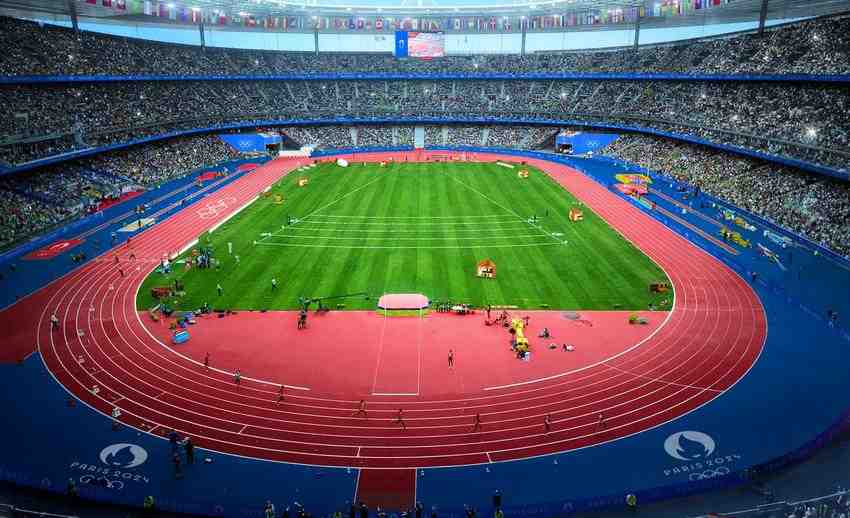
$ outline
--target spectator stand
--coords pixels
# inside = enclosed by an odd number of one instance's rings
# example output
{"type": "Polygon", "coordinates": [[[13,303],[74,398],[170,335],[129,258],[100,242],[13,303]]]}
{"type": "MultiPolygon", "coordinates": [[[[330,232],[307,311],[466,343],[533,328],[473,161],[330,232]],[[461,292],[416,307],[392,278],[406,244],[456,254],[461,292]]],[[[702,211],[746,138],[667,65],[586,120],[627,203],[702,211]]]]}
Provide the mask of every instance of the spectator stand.
{"type": "MultiPolygon", "coordinates": [[[[186,197],[191,203],[204,193],[214,192],[242,176],[245,172],[235,172],[220,180],[200,187],[195,185],[195,178],[209,167],[202,167],[192,173],[165,183],[140,195],[127,204],[114,205],[105,210],[83,217],[0,254],[0,269],[5,274],[0,284],[6,287],[0,291],[0,309],[81,265],[71,261],[68,254],[61,254],[47,261],[23,261],[22,256],[56,242],[74,239],[83,239],[82,244],[73,249],[75,253],[84,252],[87,260],[93,260],[113,247],[110,234],[116,232],[117,239],[116,243],[120,244],[133,235],[116,231],[135,217],[134,210],[135,206],[142,204],[151,206],[145,213],[146,217],[155,217],[158,222],[168,218],[181,209],[180,200],[186,197]],[[14,263],[15,270],[10,269],[14,263]]],[[[258,162],[257,158],[236,160],[221,164],[231,170],[236,170],[241,163],[258,162]]],[[[258,161],[265,162],[267,158],[258,161]]]]}
{"type": "Polygon", "coordinates": [[[232,130],[252,128],[259,126],[278,127],[282,126],[313,127],[387,124],[392,125],[421,125],[459,124],[472,125],[509,124],[526,126],[579,127],[591,130],[602,130],[625,133],[647,134],[709,147],[743,156],[747,156],[849,181],[850,173],[840,169],[748,149],[742,147],[718,143],[688,135],[663,131],[637,126],[598,123],[569,119],[521,118],[506,120],[499,117],[472,117],[448,116],[446,117],[336,117],[329,119],[260,120],[170,132],[125,142],[77,151],[32,161],[0,172],[0,176],[19,173],[47,165],[90,156],[110,151],[125,149],[132,146],[180,137],[232,130]]]}

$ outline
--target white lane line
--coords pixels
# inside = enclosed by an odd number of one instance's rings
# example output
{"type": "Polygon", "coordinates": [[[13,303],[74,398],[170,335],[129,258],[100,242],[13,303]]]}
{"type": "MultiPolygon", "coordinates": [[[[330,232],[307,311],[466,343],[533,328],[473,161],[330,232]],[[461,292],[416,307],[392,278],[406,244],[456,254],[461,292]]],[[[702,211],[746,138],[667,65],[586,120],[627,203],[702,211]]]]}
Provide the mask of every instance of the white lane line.
{"type": "Polygon", "coordinates": [[[489,457],[489,452],[488,455],[489,457]]]}
{"type": "Polygon", "coordinates": [[[378,395],[375,391],[376,386],[380,368],[384,343],[384,338],[387,325],[389,318],[385,315],[379,338],[378,337],[379,343],[378,352],[376,362],[373,379],[373,383],[371,393],[374,395],[378,395]]]}
{"type": "Polygon", "coordinates": [[[700,390],[710,391],[719,393],[723,392],[722,390],[674,382],[668,381],[657,377],[638,374],[606,364],[605,367],[609,368],[618,372],[624,373],[639,378],[662,383],[669,385],[700,390]]]}

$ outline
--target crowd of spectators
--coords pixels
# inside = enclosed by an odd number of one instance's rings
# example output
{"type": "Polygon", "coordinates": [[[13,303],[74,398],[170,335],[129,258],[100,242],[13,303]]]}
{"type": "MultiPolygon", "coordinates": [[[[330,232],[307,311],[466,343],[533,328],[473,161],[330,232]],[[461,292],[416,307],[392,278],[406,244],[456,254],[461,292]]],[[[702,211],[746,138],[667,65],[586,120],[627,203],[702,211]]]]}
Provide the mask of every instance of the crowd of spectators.
{"type": "MultiPolygon", "coordinates": [[[[551,127],[503,126],[484,125],[474,126],[442,126],[426,125],[425,129],[425,146],[483,146],[528,149],[540,149],[544,144],[551,145],[551,138],[557,130],[551,127]]],[[[361,126],[357,127],[335,126],[321,126],[309,128],[284,128],[280,130],[300,146],[311,145],[317,148],[346,148],[354,145],[353,137],[356,133],[357,146],[414,146],[414,126],[361,126]]]]}
{"type": "Polygon", "coordinates": [[[487,140],[484,144],[488,146],[528,149],[535,149],[550,145],[549,139],[555,134],[555,130],[550,127],[501,126],[494,126],[489,129],[487,140]]]}
{"type": "Polygon", "coordinates": [[[146,187],[160,184],[198,168],[236,158],[239,154],[215,135],[200,136],[179,138],[160,143],[129,148],[97,156],[85,161],[90,167],[128,178],[132,182],[146,187]]]}
{"type": "Polygon", "coordinates": [[[0,179],[0,188],[4,202],[0,210],[0,248],[45,230],[73,217],[78,217],[103,198],[113,197],[130,190],[154,186],[202,167],[235,158],[238,153],[215,136],[196,136],[148,144],[38,169],[29,173],[9,175],[0,179]]]}
{"type": "Polygon", "coordinates": [[[844,256],[850,257],[850,187],[847,183],[801,172],[795,169],[721,152],[710,148],[645,136],[623,136],[606,149],[605,154],[634,163],[649,170],[659,172],[699,188],[707,193],[720,198],[791,230],[844,256]]]}
{"type": "Polygon", "coordinates": [[[595,124],[614,123],[679,133],[846,170],[850,164],[850,93],[846,87],[817,83],[637,81],[444,81],[160,81],[73,85],[25,85],[0,87],[0,160],[12,164],[71,149],[83,139],[85,145],[108,144],[166,131],[258,121],[308,117],[318,119],[349,115],[366,118],[387,117],[459,117],[486,116],[508,120],[522,118],[572,120],[595,124]],[[42,138],[14,139],[23,135],[42,138]]]}
{"type": "Polygon", "coordinates": [[[524,149],[539,149],[556,130],[550,127],[509,126],[483,125],[475,126],[450,125],[452,126],[425,126],[425,145],[472,146],[485,146],[524,149]]]}
{"type": "Polygon", "coordinates": [[[0,17],[0,45],[7,51],[0,65],[0,75],[67,74],[171,74],[178,75],[211,74],[215,75],[344,72],[450,72],[474,74],[484,72],[518,73],[527,72],[619,72],[632,71],[655,72],[754,73],[811,73],[850,74],[850,16],[807,21],[768,31],[765,37],[749,34],[700,42],[642,48],[636,55],[630,50],[548,53],[525,55],[477,55],[451,56],[436,60],[397,60],[389,54],[322,54],[207,48],[185,45],[173,45],[85,32],[77,33],[71,29],[0,17]]]}
{"type": "Polygon", "coordinates": [[[357,141],[357,146],[381,146],[396,145],[395,132],[392,127],[368,126],[356,127],[357,141]]]}
{"type": "Polygon", "coordinates": [[[0,247],[4,247],[52,226],[73,216],[75,212],[64,207],[47,203],[32,197],[19,194],[15,192],[3,190],[3,203],[0,212],[0,247]]]}

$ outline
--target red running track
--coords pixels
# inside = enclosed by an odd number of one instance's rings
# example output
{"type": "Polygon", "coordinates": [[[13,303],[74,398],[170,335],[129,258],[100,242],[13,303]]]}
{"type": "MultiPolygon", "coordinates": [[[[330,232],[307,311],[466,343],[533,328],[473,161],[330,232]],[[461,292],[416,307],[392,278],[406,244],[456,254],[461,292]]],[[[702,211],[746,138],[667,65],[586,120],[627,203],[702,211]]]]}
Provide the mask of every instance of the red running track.
{"type": "MultiPolygon", "coordinates": [[[[477,390],[455,398],[370,396],[367,417],[354,415],[359,393],[346,398],[318,392],[289,390],[283,403],[277,400],[277,386],[249,379],[237,387],[229,373],[203,367],[161,345],[143,325],[134,306],[138,286],[164,253],[179,250],[206,229],[227,217],[300,162],[278,159],[210,195],[209,202],[225,199],[228,206],[213,217],[200,218],[194,205],[134,238],[135,265],[122,248],[118,265],[110,254],[87,264],[0,314],[0,329],[10,330],[12,350],[25,350],[36,344],[48,369],[69,392],[107,416],[118,405],[126,424],[159,436],[172,427],[207,449],[264,459],[320,465],[383,468],[431,467],[504,461],[584,447],[631,435],[680,417],[717,397],[743,377],[759,356],[766,336],[765,316],[758,298],[738,274],[580,173],[563,166],[537,160],[529,161],[548,173],[660,265],[669,275],[675,290],[675,305],[666,324],[637,348],[583,370],[489,390],[477,390]],[[473,432],[471,415],[481,413],[482,429],[473,432]],[[405,431],[395,421],[397,408],[404,408],[405,431]],[[55,312],[63,323],[51,331],[50,315],[55,312]],[[551,431],[544,430],[543,415],[552,414],[551,431]],[[118,276],[119,267],[128,275],[118,276]]],[[[386,160],[386,154],[357,154],[357,160],[386,160]]],[[[415,153],[414,158],[427,158],[427,153],[415,153]]],[[[483,159],[494,159],[497,155],[478,155],[483,159]]]]}

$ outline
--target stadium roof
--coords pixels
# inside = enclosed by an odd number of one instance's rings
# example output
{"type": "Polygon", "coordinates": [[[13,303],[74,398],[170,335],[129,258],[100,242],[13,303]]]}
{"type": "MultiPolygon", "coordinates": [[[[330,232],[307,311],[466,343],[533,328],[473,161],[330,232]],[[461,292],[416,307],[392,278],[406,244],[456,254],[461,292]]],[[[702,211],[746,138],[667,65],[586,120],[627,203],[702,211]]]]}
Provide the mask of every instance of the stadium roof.
{"type": "MultiPolygon", "coordinates": [[[[157,4],[177,5],[194,8],[206,12],[220,10],[225,13],[258,16],[273,14],[319,15],[354,15],[379,14],[409,16],[450,16],[503,14],[508,15],[537,15],[556,12],[561,13],[594,9],[612,9],[644,6],[649,9],[663,0],[173,0],[157,0],[157,4]]],[[[710,9],[695,10],[684,16],[677,16],[674,25],[692,25],[710,22],[719,23],[758,19],[762,0],[721,0],[720,5],[710,9]]],[[[768,18],[795,18],[816,16],[848,11],[848,0],[769,0],[768,18]]],[[[46,13],[68,14],[68,0],[0,0],[0,8],[46,13]]],[[[95,7],[83,0],[75,0],[80,16],[111,17],[97,7],[102,2],[95,0],[95,7]]],[[[711,0],[702,0],[704,5],[711,0]]]]}

